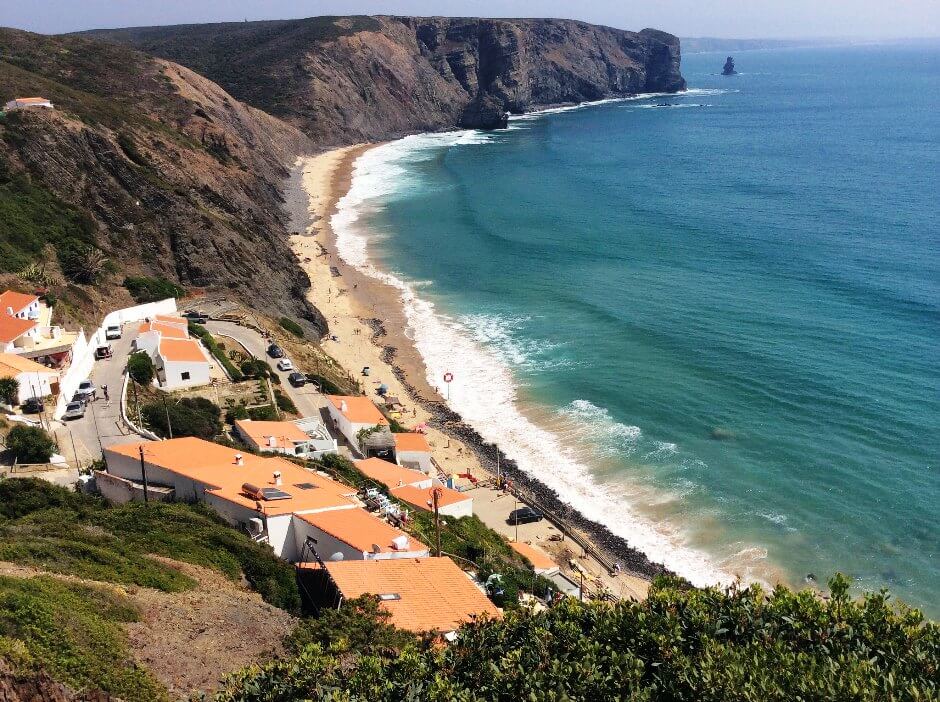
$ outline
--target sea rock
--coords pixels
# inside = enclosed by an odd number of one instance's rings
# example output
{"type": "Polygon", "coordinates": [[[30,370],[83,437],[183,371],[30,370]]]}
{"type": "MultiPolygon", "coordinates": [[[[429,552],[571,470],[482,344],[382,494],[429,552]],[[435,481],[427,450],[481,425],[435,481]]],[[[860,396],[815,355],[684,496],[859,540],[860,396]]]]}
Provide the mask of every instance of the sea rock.
{"type": "Polygon", "coordinates": [[[486,130],[504,128],[508,126],[508,114],[499,100],[493,96],[482,94],[476,97],[465,109],[460,119],[458,126],[468,129],[482,129],[486,130]]]}
{"type": "Polygon", "coordinates": [[[722,75],[728,76],[729,75],[736,75],[735,64],[733,57],[727,57],[727,58],[722,71],[722,75]]]}

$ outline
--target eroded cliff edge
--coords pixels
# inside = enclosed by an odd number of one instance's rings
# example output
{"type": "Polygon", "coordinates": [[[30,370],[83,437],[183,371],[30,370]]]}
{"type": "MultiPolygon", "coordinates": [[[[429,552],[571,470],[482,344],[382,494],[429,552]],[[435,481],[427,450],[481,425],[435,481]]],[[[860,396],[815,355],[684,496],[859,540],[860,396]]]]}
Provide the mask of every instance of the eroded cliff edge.
{"type": "Polygon", "coordinates": [[[392,138],[415,132],[461,127],[498,127],[503,112],[524,112],[551,105],[582,102],[646,92],[676,92],[686,87],[680,72],[680,41],[672,34],[650,29],[631,32],[569,20],[539,19],[506,20],[488,19],[384,17],[323,17],[295,20],[122,29],[92,32],[97,37],[120,42],[186,66],[218,83],[235,97],[291,123],[322,147],[392,138]]]}

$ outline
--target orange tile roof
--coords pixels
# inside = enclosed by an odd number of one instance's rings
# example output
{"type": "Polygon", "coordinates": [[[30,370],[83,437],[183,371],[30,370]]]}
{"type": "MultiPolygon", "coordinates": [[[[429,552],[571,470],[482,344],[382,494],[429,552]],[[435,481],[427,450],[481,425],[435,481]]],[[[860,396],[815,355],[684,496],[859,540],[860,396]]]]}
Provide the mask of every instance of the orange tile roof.
{"type": "Polygon", "coordinates": [[[396,595],[401,599],[383,599],[380,605],[391,614],[390,623],[400,628],[416,632],[436,631],[446,633],[454,630],[464,623],[484,615],[494,618],[500,617],[500,612],[455,563],[445,556],[415,559],[327,562],[324,567],[344,598],[351,599],[367,594],[380,595],[396,595]]]}
{"type": "Polygon", "coordinates": [[[210,492],[233,503],[251,508],[255,508],[256,500],[242,493],[242,484],[249,483],[261,488],[274,487],[273,474],[277,470],[283,475],[280,489],[291,495],[290,499],[261,502],[266,514],[276,515],[307,510],[349,508],[356,506],[355,489],[304,469],[280,457],[261,457],[246,453],[242,454],[244,466],[235,465],[237,450],[192,437],[185,437],[166,441],[124,444],[105,448],[106,452],[139,459],[139,446],[144,445],[146,463],[164,468],[175,473],[211,486],[210,492]],[[313,489],[299,488],[303,484],[314,485],[313,489]]]}
{"type": "Polygon", "coordinates": [[[536,570],[550,570],[559,566],[544,552],[526,543],[513,541],[509,544],[511,548],[528,560],[536,570]]]}
{"type": "Polygon", "coordinates": [[[9,316],[4,313],[0,313],[0,342],[8,343],[12,342],[36,326],[37,322],[33,320],[23,319],[9,316]]]}
{"type": "Polygon", "coordinates": [[[414,452],[425,452],[430,453],[431,450],[426,437],[422,434],[416,433],[395,433],[394,438],[397,451],[414,452]]]}
{"type": "Polygon", "coordinates": [[[15,377],[21,373],[42,373],[58,375],[57,371],[46,367],[32,360],[16,354],[0,353],[0,377],[15,377]]]}
{"type": "Polygon", "coordinates": [[[36,301],[38,297],[34,295],[26,294],[8,290],[0,294],[0,313],[6,314],[8,307],[12,308],[15,314],[21,311],[36,301]]]}
{"type": "Polygon", "coordinates": [[[159,346],[159,353],[165,360],[175,362],[201,362],[208,363],[208,359],[202,351],[201,347],[197,341],[189,339],[161,339],[159,346]]]}
{"type": "Polygon", "coordinates": [[[433,511],[432,490],[440,488],[441,492],[438,501],[439,508],[473,499],[457,491],[443,486],[438,486],[430,488],[419,488],[407,485],[390,489],[391,495],[420,509],[427,511],[433,511]]]}
{"type": "Polygon", "coordinates": [[[357,396],[340,396],[328,395],[327,397],[335,408],[341,412],[350,422],[359,424],[382,425],[389,425],[388,421],[371,401],[367,397],[357,396]],[[344,401],[346,405],[346,410],[341,409],[344,401]]]}
{"type": "Polygon", "coordinates": [[[427,551],[428,547],[413,537],[374,516],[359,507],[352,510],[335,510],[295,515],[297,517],[355,549],[364,553],[373,551],[373,545],[378,545],[384,553],[399,551],[393,547],[392,540],[400,536],[406,536],[409,542],[404,551],[427,551]]]}
{"type": "Polygon", "coordinates": [[[187,329],[182,329],[175,325],[167,323],[155,322],[142,322],[138,329],[139,333],[146,333],[151,331],[158,332],[162,338],[181,339],[185,339],[189,338],[187,329]]]}
{"type": "Polygon", "coordinates": [[[168,315],[158,314],[154,316],[154,320],[161,323],[188,328],[188,320],[182,317],[175,315],[168,315]]]}
{"type": "Polygon", "coordinates": [[[289,447],[292,442],[305,442],[309,440],[308,435],[292,422],[284,421],[268,421],[236,420],[235,425],[241,433],[249,438],[262,449],[268,447],[268,438],[273,436],[277,442],[276,448],[289,447]]]}
{"type": "Polygon", "coordinates": [[[38,97],[22,97],[13,99],[17,102],[31,103],[44,102],[48,102],[48,98],[38,97]]]}
{"type": "Polygon", "coordinates": [[[354,461],[355,468],[370,478],[385,485],[390,488],[394,488],[428,480],[428,476],[421,472],[408,469],[378,458],[369,458],[364,460],[354,461]]]}

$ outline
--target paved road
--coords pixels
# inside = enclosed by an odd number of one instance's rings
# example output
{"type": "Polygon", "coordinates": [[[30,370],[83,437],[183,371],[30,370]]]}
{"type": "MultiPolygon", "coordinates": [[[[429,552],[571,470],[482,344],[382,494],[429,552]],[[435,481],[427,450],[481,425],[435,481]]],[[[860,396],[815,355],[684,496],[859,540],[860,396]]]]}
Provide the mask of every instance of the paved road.
{"type": "Polygon", "coordinates": [[[281,388],[292,400],[302,416],[314,416],[323,418],[321,411],[326,405],[326,399],[309,385],[299,388],[295,388],[288,383],[287,378],[290,372],[283,372],[276,369],[276,359],[271,359],[267,354],[268,343],[259,333],[231,322],[217,321],[209,321],[205,326],[214,336],[227,337],[238,342],[253,355],[268,362],[274,372],[281,380],[281,388]]]}
{"type": "Polygon", "coordinates": [[[123,382],[123,374],[133,341],[137,334],[138,323],[127,323],[122,338],[111,342],[113,353],[112,358],[96,361],[90,376],[98,391],[97,400],[89,403],[85,416],[81,419],[62,422],[63,428],[57,430],[61,443],[70,443],[73,439],[78,460],[84,465],[101,457],[101,447],[140,440],[139,436],[130,432],[120,419],[120,395],[123,382]],[[110,401],[104,400],[102,387],[108,386],[110,401]]]}

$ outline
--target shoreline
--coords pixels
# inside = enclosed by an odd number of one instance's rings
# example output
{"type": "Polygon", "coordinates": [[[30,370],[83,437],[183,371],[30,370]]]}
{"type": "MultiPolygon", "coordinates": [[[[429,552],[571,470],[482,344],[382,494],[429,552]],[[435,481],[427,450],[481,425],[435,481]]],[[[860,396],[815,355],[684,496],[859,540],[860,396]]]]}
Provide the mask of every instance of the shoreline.
{"type": "MultiPolygon", "coordinates": [[[[405,312],[398,289],[347,264],[338,254],[330,220],[351,185],[355,161],[377,143],[338,148],[315,156],[299,158],[291,169],[290,194],[284,202],[292,221],[291,242],[299,263],[312,281],[308,299],[322,311],[330,325],[330,334],[339,336],[338,343],[324,337],[321,345],[354,378],[361,363],[372,368],[368,384],[382,382],[390,386],[390,393],[414,403],[408,423],[426,422],[430,429],[428,435],[435,457],[444,470],[460,462],[463,471],[494,481],[497,469],[497,449],[447,405],[438,392],[426,381],[424,361],[406,332],[405,312]],[[301,193],[307,193],[308,203],[302,202],[301,193]]],[[[616,584],[611,590],[630,590],[630,596],[643,596],[653,576],[674,573],[610,531],[569,506],[556,492],[521,470],[512,459],[499,450],[499,465],[504,478],[510,479],[522,499],[544,511],[574,537],[583,554],[593,552],[592,558],[607,571],[602,579],[616,584]],[[619,562],[623,570],[619,577],[611,578],[610,567],[619,562]]],[[[481,487],[470,492],[476,499],[481,487]]]]}

